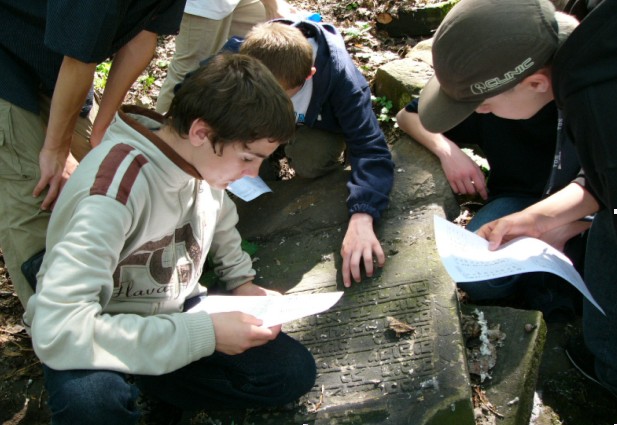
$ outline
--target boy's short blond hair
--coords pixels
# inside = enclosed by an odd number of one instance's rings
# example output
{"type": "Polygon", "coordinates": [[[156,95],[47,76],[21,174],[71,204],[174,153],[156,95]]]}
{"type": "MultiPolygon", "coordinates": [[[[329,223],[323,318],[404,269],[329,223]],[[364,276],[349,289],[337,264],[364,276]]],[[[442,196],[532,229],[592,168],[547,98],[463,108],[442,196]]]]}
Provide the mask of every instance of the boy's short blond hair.
{"type": "Polygon", "coordinates": [[[310,75],[313,64],[313,48],[301,31],[297,28],[283,23],[273,22],[266,22],[255,26],[247,35],[240,48],[240,52],[258,59],[269,69],[285,90],[292,89],[301,86],[310,75]]]}
{"type": "Polygon", "coordinates": [[[213,133],[209,137],[212,143],[252,142],[264,138],[276,143],[285,143],[295,135],[295,116],[291,100],[266,66],[257,59],[246,55],[226,53],[217,55],[205,64],[187,76],[175,94],[166,117],[166,124],[183,138],[187,135],[193,122],[198,118],[212,127],[213,133]]]}

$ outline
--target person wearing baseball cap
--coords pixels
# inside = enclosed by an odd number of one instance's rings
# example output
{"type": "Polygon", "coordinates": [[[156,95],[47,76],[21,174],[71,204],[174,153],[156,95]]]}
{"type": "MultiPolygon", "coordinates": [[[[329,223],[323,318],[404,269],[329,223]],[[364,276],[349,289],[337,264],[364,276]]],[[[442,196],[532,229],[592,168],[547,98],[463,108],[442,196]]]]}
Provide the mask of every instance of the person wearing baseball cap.
{"type": "MultiPolygon", "coordinates": [[[[469,231],[475,231],[487,223],[530,206],[549,194],[561,189],[575,179],[580,171],[580,164],[572,141],[565,137],[558,138],[559,115],[555,102],[547,96],[542,96],[548,102],[528,119],[507,119],[491,114],[473,112],[461,122],[443,133],[433,133],[426,130],[420,122],[418,113],[419,103],[416,98],[396,115],[399,127],[436,156],[453,191],[460,195],[479,195],[484,201],[482,206],[475,211],[466,227],[469,231]],[[461,148],[470,145],[477,146],[487,161],[489,170],[488,179],[480,168],[461,148]],[[556,155],[560,160],[554,166],[556,155]]],[[[570,322],[580,314],[582,299],[581,294],[561,278],[550,273],[537,272],[511,275],[480,282],[457,282],[458,288],[463,290],[472,302],[506,300],[514,306],[542,311],[546,322],[570,322]]],[[[554,246],[564,252],[582,273],[587,232],[591,223],[573,222],[559,232],[559,239],[552,241],[554,246]]],[[[577,18],[561,12],[555,12],[560,43],[579,25],[577,18]]],[[[529,79],[535,81],[545,76],[536,77],[532,74],[529,79]]]]}
{"type": "MultiPolygon", "coordinates": [[[[421,92],[419,113],[421,122],[426,129],[435,133],[441,133],[457,125],[482,105],[485,100],[510,91],[527,78],[545,69],[560,45],[559,26],[553,4],[548,0],[506,0],[461,0],[447,15],[435,33],[432,48],[433,65],[435,73],[421,92]]],[[[538,91],[536,98],[538,109],[553,98],[548,86],[537,86],[534,81],[534,86],[538,91]]],[[[529,118],[519,111],[515,118],[529,118]]]]}
{"type": "Polygon", "coordinates": [[[489,241],[489,249],[498,249],[502,243],[522,235],[544,238],[564,225],[595,213],[588,240],[584,274],[586,284],[603,309],[604,315],[585,300],[583,307],[583,344],[573,344],[565,349],[574,365],[590,378],[617,396],[617,260],[617,109],[614,105],[617,94],[617,0],[602,0],[560,46],[552,4],[546,0],[462,0],[449,13],[436,33],[433,48],[435,76],[421,95],[419,115],[423,125],[430,131],[439,132],[454,126],[474,111],[494,114],[505,118],[520,119],[540,106],[546,98],[555,100],[564,117],[563,130],[574,141],[584,174],[560,191],[525,209],[482,226],[477,233],[489,241]]]}

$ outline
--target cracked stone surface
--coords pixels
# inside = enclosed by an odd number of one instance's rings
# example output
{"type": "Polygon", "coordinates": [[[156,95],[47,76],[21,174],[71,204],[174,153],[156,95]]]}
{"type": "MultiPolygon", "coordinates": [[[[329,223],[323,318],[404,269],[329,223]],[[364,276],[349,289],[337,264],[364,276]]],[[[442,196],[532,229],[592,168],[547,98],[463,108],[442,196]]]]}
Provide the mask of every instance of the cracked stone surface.
{"type": "Polygon", "coordinates": [[[235,412],[234,420],[239,423],[270,424],[423,424],[474,424],[469,381],[459,320],[459,308],[453,283],[441,265],[434,243],[432,225],[433,215],[447,216],[458,213],[458,207],[434,157],[409,139],[401,139],[392,148],[397,171],[390,206],[377,226],[378,236],[387,255],[386,266],[371,277],[344,289],[340,275],[340,247],[346,228],[347,215],[345,203],[348,172],[343,170],[313,181],[297,179],[270,183],[274,192],[249,203],[238,202],[240,217],[239,227],[244,238],[259,245],[254,268],[259,272],[255,283],[287,293],[315,292],[345,290],[342,298],[330,311],[286,324],[283,330],[305,344],[314,355],[319,370],[315,387],[295,405],[284,409],[235,412]],[[414,327],[414,332],[397,336],[389,326],[389,316],[414,327]],[[447,214],[443,205],[451,205],[447,214]]]}

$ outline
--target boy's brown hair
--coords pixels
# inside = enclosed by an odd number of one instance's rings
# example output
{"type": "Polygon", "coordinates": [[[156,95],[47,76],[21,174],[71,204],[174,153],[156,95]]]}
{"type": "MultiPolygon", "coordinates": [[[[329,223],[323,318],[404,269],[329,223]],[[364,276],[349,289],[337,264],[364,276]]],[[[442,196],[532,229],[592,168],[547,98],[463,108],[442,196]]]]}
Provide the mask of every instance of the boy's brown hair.
{"type": "Polygon", "coordinates": [[[273,74],[286,90],[301,86],[310,74],[313,63],[313,48],[301,31],[297,28],[283,23],[267,22],[255,26],[247,35],[239,50],[241,54],[246,54],[260,60],[273,74]]]}
{"type": "Polygon", "coordinates": [[[295,130],[295,117],[292,103],[272,73],[257,59],[241,54],[222,54],[214,57],[186,78],[177,91],[165,119],[165,124],[169,126],[182,137],[186,137],[194,120],[201,119],[213,129],[214,133],[210,138],[212,143],[252,142],[264,138],[276,143],[285,143],[293,137],[295,130]]]}

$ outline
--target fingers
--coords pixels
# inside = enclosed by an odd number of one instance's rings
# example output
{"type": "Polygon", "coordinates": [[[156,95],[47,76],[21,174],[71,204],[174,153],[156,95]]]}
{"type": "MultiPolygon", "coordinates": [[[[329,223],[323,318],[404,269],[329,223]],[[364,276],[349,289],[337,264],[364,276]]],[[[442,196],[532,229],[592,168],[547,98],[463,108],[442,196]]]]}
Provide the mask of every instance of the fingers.
{"type": "Polygon", "coordinates": [[[361,282],[361,266],[364,265],[367,276],[372,276],[373,272],[373,253],[377,258],[377,262],[381,268],[385,260],[381,246],[373,230],[373,217],[366,213],[355,213],[350,219],[349,224],[341,249],[341,256],[343,261],[342,268],[343,283],[345,287],[349,287],[352,279],[357,282],[361,282]]]}
{"type": "Polygon", "coordinates": [[[32,193],[33,198],[34,197],[38,197],[43,191],[46,188],[48,183],[48,179],[44,177],[41,177],[34,189],[32,193]]]}
{"type": "Polygon", "coordinates": [[[32,193],[34,197],[39,197],[48,186],[48,191],[41,205],[41,209],[46,210],[52,208],[59,194],[70,175],[74,172],[77,167],[78,163],[73,156],[69,152],[68,156],[59,155],[55,152],[50,152],[43,149],[39,155],[39,164],[41,173],[41,177],[34,189],[32,193]]]}
{"type": "MultiPolygon", "coordinates": [[[[343,255],[343,263],[342,267],[343,283],[345,287],[351,287],[351,278],[356,282],[360,282],[361,280],[360,261],[362,257],[361,252],[357,251],[353,251],[347,255],[343,255]]],[[[372,268],[371,271],[372,274],[372,268]]]]}
{"type": "Polygon", "coordinates": [[[262,327],[262,321],[251,315],[239,312],[228,312],[224,313],[215,313],[210,315],[214,327],[216,343],[216,350],[228,354],[233,355],[241,353],[251,348],[262,345],[276,338],[281,329],[280,325],[274,326],[270,328],[262,327]]]}
{"type": "Polygon", "coordinates": [[[476,176],[472,178],[467,177],[460,179],[456,180],[450,183],[451,186],[454,192],[459,195],[472,195],[478,193],[485,201],[488,197],[488,194],[484,176],[476,176]]]}
{"type": "Polygon", "coordinates": [[[33,196],[37,197],[43,192],[45,188],[49,185],[49,189],[40,207],[42,210],[46,210],[51,209],[60,191],[60,184],[51,180],[42,177],[39,181],[35,187],[33,191],[33,196]]]}
{"type": "Polygon", "coordinates": [[[484,178],[483,176],[480,181],[476,180],[474,185],[476,190],[484,200],[488,200],[488,193],[484,178]]]}
{"type": "Polygon", "coordinates": [[[343,283],[345,287],[350,287],[351,285],[351,277],[352,273],[351,270],[352,266],[351,265],[351,255],[345,255],[345,253],[342,253],[343,262],[342,267],[342,271],[343,283]]]}
{"type": "Polygon", "coordinates": [[[386,257],[381,245],[377,245],[375,250],[375,254],[377,259],[377,264],[380,268],[384,266],[385,265],[386,257]]]}
{"type": "Polygon", "coordinates": [[[376,244],[375,246],[366,248],[362,251],[360,250],[354,251],[345,256],[342,252],[343,258],[342,272],[343,278],[343,283],[345,287],[351,287],[351,279],[356,282],[360,282],[362,278],[361,265],[363,265],[367,277],[372,277],[374,273],[375,262],[379,268],[384,266],[386,258],[383,250],[380,244],[376,244]]]}
{"type": "Polygon", "coordinates": [[[281,331],[282,329],[282,324],[278,324],[280,325],[276,325],[268,328],[272,331],[273,338],[272,336],[272,339],[275,339],[281,331]]]}
{"type": "Polygon", "coordinates": [[[374,259],[373,254],[375,255],[375,259],[378,267],[383,267],[385,263],[385,255],[382,248],[380,244],[378,244],[370,249],[364,252],[364,263],[366,275],[372,278],[374,269],[374,259]]]}
{"type": "Polygon", "coordinates": [[[505,227],[501,225],[501,221],[497,220],[486,224],[476,231],[478,235],[488,240],[489,244],[488,245],[489,250],[496,250],[501,245],[505,232],[505,227]]]}
{"type": "Polygon", "coordinates": [[[462,183],[464,188],[464,193],[471,194],[472,194],[476,193],[475,182],[474,180],[467,180],[462,183]]]}
{"type": "Polygon", "coordinates": [[[483,172],[477,167],[476,167],[474,171],[474,175],[472,177],[470,182],[474,188],[475,192],[477,192],[485,201],[488,197],[488,194],[486,184],[485,176],[483,172]]]}
{"type": "MultiPolygon", "coordinates": [[[[253,340],[255,345],[261,345],[269,341],[274,339],[281,329],[282,325],[278,325],[267,328],[268,327],[263,327],[259,325],[255,327],[252,331],[253,340]]],[[[264,323],[260,320],[260,324],[264,323]]]]}

